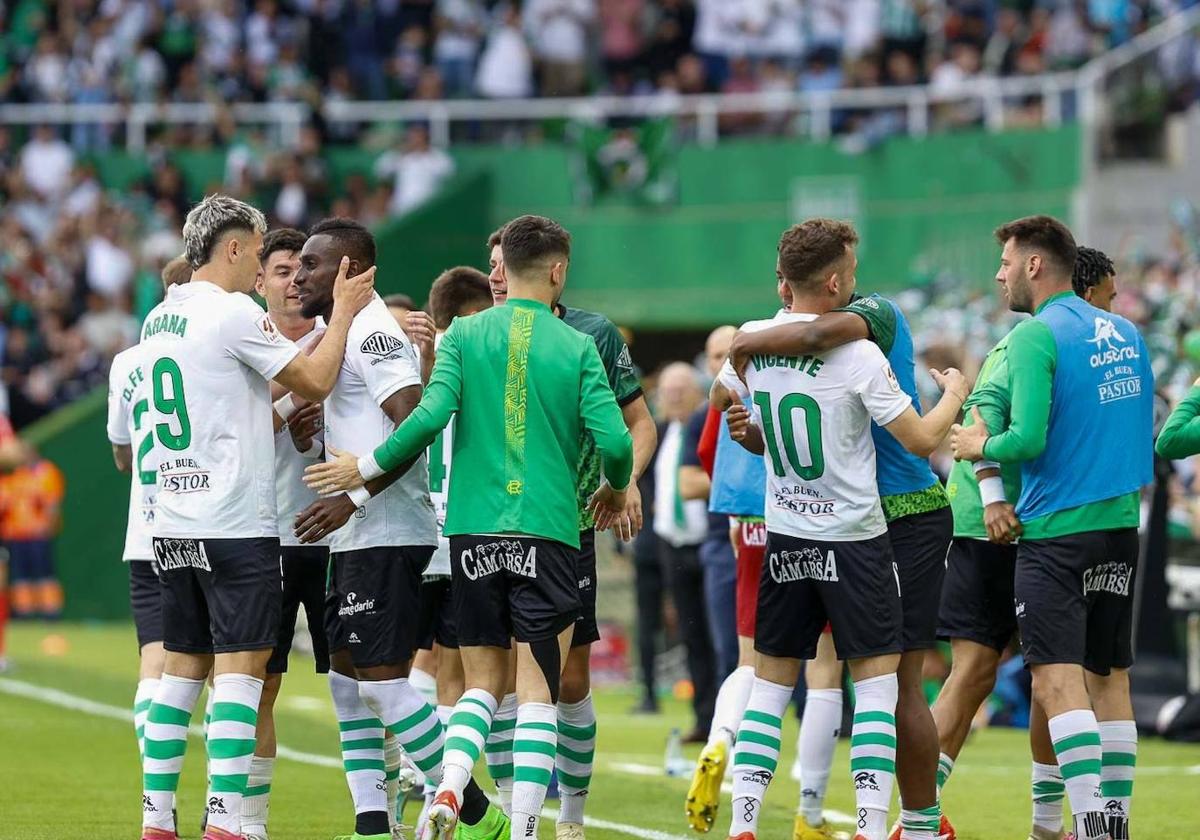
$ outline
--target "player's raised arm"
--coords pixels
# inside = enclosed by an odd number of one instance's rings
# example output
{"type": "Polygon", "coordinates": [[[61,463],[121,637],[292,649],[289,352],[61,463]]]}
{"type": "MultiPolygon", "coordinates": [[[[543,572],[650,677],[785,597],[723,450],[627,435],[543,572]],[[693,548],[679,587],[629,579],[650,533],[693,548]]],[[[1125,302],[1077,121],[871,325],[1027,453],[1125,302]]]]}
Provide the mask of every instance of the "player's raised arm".
{"type": "Polygon", "coordinates": [[[1197,379],[1190,391],[1170,414],[1162,429],[1156,442],[1155,449],[1158,455],[1164,458],[1175,460],[1187,458],[1200,452],[1200,379],[1197,379]]]}
{"type": "Polygon", "coordinates": [[[299,354],[275,376],[275,381],[286,389],[310,401],[324,400],[333,389],[344,355],[346,339],[354,316],[372,299],[376,267],[372,267],[353,277],[347,277],[350,259],[343,256],[333,291],[334,307],[325,334],[316,350],[310,355],[299,354]]]}

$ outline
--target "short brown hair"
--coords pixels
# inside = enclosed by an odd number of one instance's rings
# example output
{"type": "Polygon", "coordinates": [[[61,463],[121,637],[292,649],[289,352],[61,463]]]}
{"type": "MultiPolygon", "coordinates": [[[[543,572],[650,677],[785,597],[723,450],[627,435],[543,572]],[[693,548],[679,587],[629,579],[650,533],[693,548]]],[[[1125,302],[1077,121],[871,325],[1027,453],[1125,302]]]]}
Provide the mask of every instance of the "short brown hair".
{"type": "Polygon", "coordinates": [[[502,239],[505,227],[502,225],[490,234],[487,241],[487,247],[490,249],[495,247],[501,244],[502,239]]]}
{"type": "Polygon", "coordinates": [[[262,247],[260,253],[260,260],[265,263],[272,253],[279,251],[298,252],[303,249],[307,235],[301,231],[293,228],[278,228],[270,231],[264,235],[262,247]]]}
{"type": "Polygon", "coordinates": [[[417,309],[415,302],[411,296],[403,293],[393,293],[383,297],[383,301],[387,307],[403,308],[412,311],[417,309]]]}
{"type": "Polygon", "coordinates": [[[779,267],[784,280],[793,284],[807,284],[823,278],[828,270],[846,256],[846,248],[857,245],[859,238],[852,225],[846,222],[823,218],[814,218],[792,226],[781,236],[778,246],[779,267]]]}
{"type": "Polygon", "coordinates": [[[493,300],[487,277],[480,270],[466,266],[459,266],[444,271],[434,282],[430,291],[428,306],[436,327],[441,330],[448,329],[451,322],[469,308],[482,309],[490,307],[493,300]]]}
{"type": "Polygon", "coordinates": [[[165,289],[189,282],[193,271],[191,264],[186,256],[178,256],[167,263],[162,270],[161,278],[165,289]]]}
{"type": "Polygon", "coordinates": [[[1059,270],[1069,276],[1073,273],[1079,249],[1071,232],[1067,226],[1055,218],[1044,215],[1034,215],[1014,220],[998,227],[995,231],[996,239],[1002,247],[1011,239],[1015,240],[1017,247],[1038,251],[1042,256],[1055,264],[1059,270]]]}
{"type": "Polygon", "coordinates": [[[565,260],[570,256],[570,234],[554,220],[537,215],[524,215],[509,222],[502,228],[501,245],[505,266],[509,272],[518,274],[549,258],[560,257],[565,260]]]}

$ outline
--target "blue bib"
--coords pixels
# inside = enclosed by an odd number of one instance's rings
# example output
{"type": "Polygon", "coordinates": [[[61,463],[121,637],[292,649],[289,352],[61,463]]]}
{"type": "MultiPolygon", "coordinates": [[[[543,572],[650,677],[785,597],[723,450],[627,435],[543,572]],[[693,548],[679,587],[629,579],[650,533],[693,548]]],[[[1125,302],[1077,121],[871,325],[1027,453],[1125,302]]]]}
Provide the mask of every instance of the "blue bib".
{"type": "Polygon", "coordinates": [[[1096,308],[1072,294],[1051,301],[1035,317],[1049,327],[1056,343],[1056,364],[1053,378],[1046,447],[1040,456],[1021,465],[1023,489],[1015,512],[1024,521],[1087,504],[1115,498],[1140,489],[1152,481],[1153,457],[1153,405],[1154,381],[1148,350],[1137,328],[1123,317],[1096,308]]]}
{"type": "MultiPolygon", "coordinates": [[[[876,468],[878,489],[881,496],[889,496],[928,489],[938,481],[927,460],[911,453],[885,429],[872,422],[872,435],[876,450],[876,468]]],[[[909,324],[898,306],[887,298],[877,298],[883,303],[892,307],[896,316],[896,333],[891,350],[886,354],[901,389],[909,396],[916,411],[922,413],[916,385],[914,362],[914,346],[909,324]]]]}
{"type": "Polygon", "coordinates": [[[764,458],[750,453],[730,437],[727,425],[722,418],[717,443],[709,505],[710,512],[733,516],[763,516],[765,509],[766,470],[764,458]]]}

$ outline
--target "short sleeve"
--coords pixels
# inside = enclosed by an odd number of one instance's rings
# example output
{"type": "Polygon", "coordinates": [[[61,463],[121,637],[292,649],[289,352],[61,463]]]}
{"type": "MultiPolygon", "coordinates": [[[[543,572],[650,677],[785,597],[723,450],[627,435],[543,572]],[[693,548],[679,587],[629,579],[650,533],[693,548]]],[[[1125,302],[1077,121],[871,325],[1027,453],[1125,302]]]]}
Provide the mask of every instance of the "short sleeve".
{"type": "Polygon", "coordinates": [[[747,399],[750,395],[748,387],[738,376],[730,361],[727,359],[724,363],[718,375],[718,382],[724,387],[732,393],[737,395],[742,400],[747,399]]]}
{"type": "Polygon", "coordinates": [[[850,312],[859,315],[867,324],[871,339],[886,355],[890,353],[894,344],[897,330],[897,309],[889,300],[876,296],[858,298],[846,306],[834,311],[850,312]]]}
{"type": "Polygon", "coordinates": [[[125,399],[123,386],[126,373],[124,366],[114,363],[110,369],[109,376],[106,429],[108,438],[113,445],[128,445],[132,442],[129,430],[129,415],[130,409],[129,400],[125,399]]]}
{"type": "Polygon", "coordinates": [[[225,314],[222,323],[222,333],[226,348],[233,357],[254,370],[267,380],[271,380],[294,359],[300,350],[294,343],[282,335],[266,313],[249,298],[244,296],[242,300],[234,301],[225,314]]]}
{"type": "Polygon", "coordinates": [[[885,426],[912,407],[912,400],[902,389],[890,365],[878,346],[872,343],[859,341],[857,345],[857,368],[855,378],[855,390],[877,425],[885,426]]]}
{"type": "Polygon", "coordinates": [[[600,354],[610,386],[619,405],[623,407],[642,393],[641,383],[634,366],[629,348],[617,328],[612,322],[605,319],[597,343],[597,348],[600,354]]]}
{"type": "Polygon", "coordinates": [[[391,395],[404,388],[421,384],[419,361],[413,346],[390,314],[378,318],[373,311],[368,318],[361,321],[363,328],[354,330],[352,337],[347,343],[346,355],[350,364],[362,379],[369,394],[376,405],[382,405],[391,395]]]}

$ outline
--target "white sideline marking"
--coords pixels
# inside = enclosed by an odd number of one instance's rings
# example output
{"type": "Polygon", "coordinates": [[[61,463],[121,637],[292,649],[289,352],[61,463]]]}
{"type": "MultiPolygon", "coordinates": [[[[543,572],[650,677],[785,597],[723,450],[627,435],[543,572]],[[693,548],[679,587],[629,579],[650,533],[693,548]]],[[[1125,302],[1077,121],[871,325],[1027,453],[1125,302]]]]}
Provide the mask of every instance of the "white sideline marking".
{"type": "MultiPolygon", "coordinates": [[[[0,692],[79,712],[132,724],[133,714],[130,709],[97,702],[84,697],[18,680],[0,677],[0,692]]],[[[592,827],[612,831],[642,840],[693,840],[689,837],[585,816],[585,825],[592,827]]],[[[279,745],[276,752],[279,758],[305,764],[342,770],[342,761],[336,758],[298,751],[279,745]]],[[[203,737],[202,726],[194,724],[189,727],[189,733],[195,737],[203,737]]],[[[557,809],[545,809],[544,816],[553,819],[558,817],[557,809]]]]}

